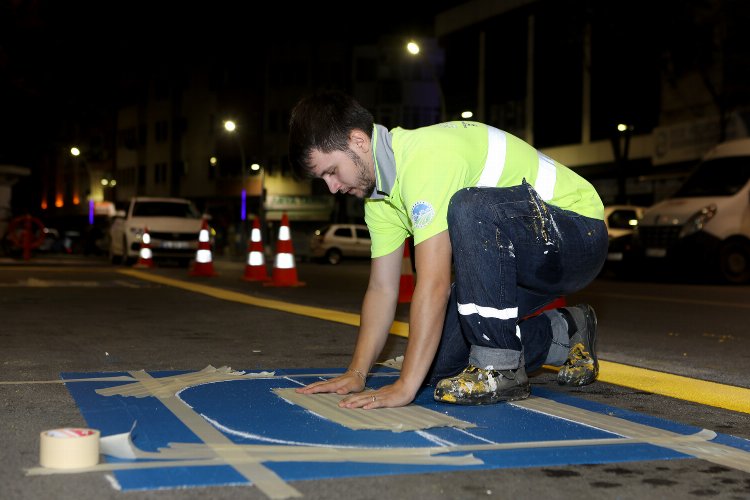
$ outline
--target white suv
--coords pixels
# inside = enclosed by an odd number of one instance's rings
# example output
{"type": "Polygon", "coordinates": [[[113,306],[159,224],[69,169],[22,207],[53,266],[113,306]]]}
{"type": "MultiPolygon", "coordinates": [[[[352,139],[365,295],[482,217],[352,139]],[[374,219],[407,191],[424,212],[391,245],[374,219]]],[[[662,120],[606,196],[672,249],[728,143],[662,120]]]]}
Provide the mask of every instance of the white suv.
{"type": "Polygon", "coordinates": [[[310,241],[310,250],[312,259],[319,259],[324,258],[329,264],[338,264],[343,257],[370,257],[371,241],[367,226],[360,224],[331,224],[316,230],[310,241]]]}
{"type": "Polygon", "coordinates": [[[203,217],[190,200],[179,198],[134,197],[130,201],[128,210],[116,212],[110,227],[110,239],[109,256],[113,263],[122,262],[126,264],[135,260],[138,256],[142,234],[147,227],[151,238],[150,245],[154,258],[175,258],[181,266],[186,267],[194,256],[198,245],[198,236],[202,226],[203,217]]]}

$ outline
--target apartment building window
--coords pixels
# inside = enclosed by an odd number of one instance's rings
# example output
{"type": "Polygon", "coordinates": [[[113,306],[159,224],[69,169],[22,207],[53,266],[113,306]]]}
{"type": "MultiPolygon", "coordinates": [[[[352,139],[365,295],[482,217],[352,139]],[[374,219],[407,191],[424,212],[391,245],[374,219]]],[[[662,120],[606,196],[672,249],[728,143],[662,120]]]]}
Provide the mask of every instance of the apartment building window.
{"type": "Polygon", "coordinates": [[[154,180],[155,184],[163,184],[167,182],[167,163],[165,162],[155,163],[154,174],[154,180]]]}
{"type": "Polygon", "coordinates": [[[139,165],[138,167],[137,186],[140,188],[145,188],[146,184],[146,176],[147,172],[146,165],[139,165]]]}
{"type": "Polygon", "coordinates": [[[136,174],[136,169],[133,165],[119,170],[117,178],[118,180],[118,184],[122,184],[124,186],[132,186],[135,184],[136,174]]]}
{"type": "Polygon", "coordinates": [[[126,129],[120,130],[118,134],[118,147],[131,150],[135,149],[136,145],[136,129],[132,127],[126,129]]]}
{"type": "Polygon", "coordinates": [[[155,141],[158,143],[162,143],[168,141],[168,122],[165,120],[161,120],[155,123],[155,141]]]}
{"type": "Polygon", "coordinates": [[[147,124],[143,123],[139,125],[138,130],[138,145],[141,146],[145,146],[147,142],[147,124]]]}

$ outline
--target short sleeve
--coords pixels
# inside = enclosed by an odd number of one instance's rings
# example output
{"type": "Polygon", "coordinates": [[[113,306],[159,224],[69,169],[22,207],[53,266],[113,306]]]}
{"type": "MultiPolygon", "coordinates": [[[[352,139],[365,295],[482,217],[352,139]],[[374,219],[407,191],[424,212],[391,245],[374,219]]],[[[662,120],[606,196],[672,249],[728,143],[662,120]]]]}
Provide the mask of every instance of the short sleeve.
{"type": "Polygon", "coordinates": [[[404,241],[410,234],[408,227],[399,215],[397,209],[387,201],[383,199],[377,200],[371,200],[367,199],[365,205],[365,221],[369,229],[371,241],[371,257],[375,258],[390,254],[401,246],[404,241]]]}

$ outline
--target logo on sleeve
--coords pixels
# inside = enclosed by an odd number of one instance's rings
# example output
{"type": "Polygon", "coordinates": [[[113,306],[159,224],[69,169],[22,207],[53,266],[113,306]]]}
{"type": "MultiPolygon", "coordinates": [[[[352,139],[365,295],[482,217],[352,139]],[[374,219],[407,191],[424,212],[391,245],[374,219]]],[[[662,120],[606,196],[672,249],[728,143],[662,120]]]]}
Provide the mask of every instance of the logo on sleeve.
{"type": "Polygon", "coordinates": [[[410,212],[413,227],[416,229],[423,229],[431,223],[435,215],[434,207],[428,201],[418,201],[412,205],[410,212]]]}

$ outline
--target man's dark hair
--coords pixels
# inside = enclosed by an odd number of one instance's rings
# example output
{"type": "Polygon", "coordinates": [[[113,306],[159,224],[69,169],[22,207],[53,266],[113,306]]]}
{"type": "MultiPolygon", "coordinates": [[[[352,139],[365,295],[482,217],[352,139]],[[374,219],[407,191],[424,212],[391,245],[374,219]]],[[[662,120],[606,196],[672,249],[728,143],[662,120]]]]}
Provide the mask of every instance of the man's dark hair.
{"type": "Polygon", "coordinates": [[[302,178],[310,176],[310,156],[313,150],[319,150],[324,153],[336,151],[348,151],[349,135],[353,129],[363,130],[371,139],[374,122],[372,114],[362,106],[352,97],[340,91],[327,90],[318,92],[302,99],[297,103],[292,111],[289,126],[289,159],[295,176],[302,178]]]}

